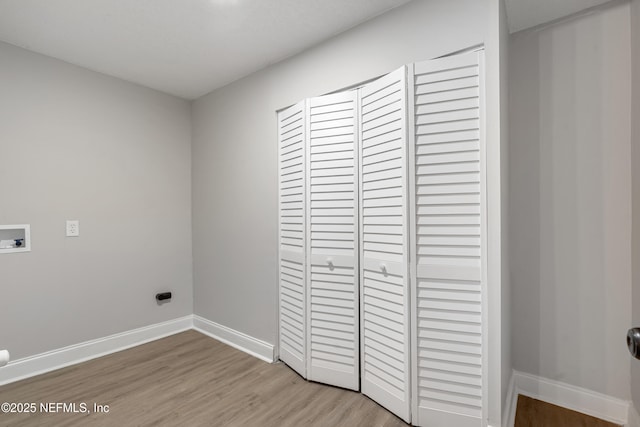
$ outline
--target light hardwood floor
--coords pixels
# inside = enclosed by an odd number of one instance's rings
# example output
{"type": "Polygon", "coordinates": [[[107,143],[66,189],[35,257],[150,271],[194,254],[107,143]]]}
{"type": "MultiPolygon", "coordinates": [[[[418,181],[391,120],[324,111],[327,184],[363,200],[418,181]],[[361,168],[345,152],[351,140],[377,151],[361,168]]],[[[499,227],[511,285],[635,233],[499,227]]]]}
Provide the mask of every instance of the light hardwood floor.
{"type": "Polygon", "coordinates": [[[15,383],[0,387],[0,402],[33,403],[38,404],[38,414],[0,414],[0,425],[4,427],[21,426],[179,426],[183,427],[200,426],[368,426],[407,426],[404,422],[366,397],[358,393],[305,381],[282,363],[268,364],[195,331],[188,331],[114,354],[15,383]],[[109,413],[40,413],[39,403],[67,403],[86,404],[91,412],[95,403],[109,406],[109,413]]]}

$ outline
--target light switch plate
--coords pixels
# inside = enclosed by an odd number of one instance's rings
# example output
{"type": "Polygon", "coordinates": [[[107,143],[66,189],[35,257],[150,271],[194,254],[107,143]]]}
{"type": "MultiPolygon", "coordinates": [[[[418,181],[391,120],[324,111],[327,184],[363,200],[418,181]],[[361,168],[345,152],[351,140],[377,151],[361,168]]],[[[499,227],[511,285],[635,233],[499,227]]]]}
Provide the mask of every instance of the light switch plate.
{"type": "Polygon", "coordinates": [[[78,237],[79,235],[79,220],[67,220],[66,223],[66,236],[69,237],[78,237]]]}

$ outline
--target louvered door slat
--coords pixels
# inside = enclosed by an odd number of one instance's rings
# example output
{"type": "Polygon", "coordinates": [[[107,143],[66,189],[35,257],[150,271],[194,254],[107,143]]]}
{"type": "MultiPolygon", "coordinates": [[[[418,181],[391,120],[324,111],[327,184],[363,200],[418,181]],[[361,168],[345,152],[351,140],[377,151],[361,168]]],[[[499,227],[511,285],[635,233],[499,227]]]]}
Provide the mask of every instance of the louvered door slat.
{"type": "Polygon", "coordinates": [[[409,304],[407,258],[407,195],[406,150],[407,144],[406,109],[406,80],[404,67],[360,89],[361,119],[362,123],[360,156],[362,164],[361,171],[361,260],[361,288],[362,380],[362,392],[405,420],[410,421],[409,334],[409,304]]]}
{"type": "Polygon", "coordinates": [[[306,153],[305,142],[305,103],[303,102],[278,113],[279,155],[279,330],[279,358],[306,378],[306,297],[305,216],[305,184],[306,153]]]}
{"type": "Polygon", "coordinates": [[[412,149],[412,167],[414,176],[412,210],[415,238],[412,250],[414,284],[413,291],[413,350],[416,381],[413,386],[414,412],[413,422],[417,425],[439,427],[452,426],[481,427],[483,418],[483,355],[484,343],[482,317],[485,262],[486,218],[484,167],[484,142],[482,138],[482,83],[481,53],[473,53],[414,64],[413,76],[412,123],[416,135],[412,149]]]}
{"type": "Polygon", "coordinates": [[[308,379],[359,391],[359,315],[358,274],[357,167],[356,146],[357,131],[356,108],[357,98],[354,92],[309,99],[307,107],[307,130],[309,149],[307,165],[311,178],[307,186],[309,198],[309,228],[307,232],[307,246],[309,255],[310,273],[308,280],[309,297],[308,302],[309,321],[308,346],[308,379]]]}

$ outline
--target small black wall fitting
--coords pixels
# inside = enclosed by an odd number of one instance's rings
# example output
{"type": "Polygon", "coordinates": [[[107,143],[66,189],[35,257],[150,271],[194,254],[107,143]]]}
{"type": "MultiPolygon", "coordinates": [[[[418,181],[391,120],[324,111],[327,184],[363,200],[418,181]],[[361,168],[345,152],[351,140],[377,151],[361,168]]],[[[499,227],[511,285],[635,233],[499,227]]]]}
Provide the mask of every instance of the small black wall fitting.
{"type": "Polygon", "coordinates": [[[163,292],[165,293],[160,293],[156,294],[156,300],[159,301],[163,301],[168,300],[172,298],[172,293],[170,292],[163,292]]]}

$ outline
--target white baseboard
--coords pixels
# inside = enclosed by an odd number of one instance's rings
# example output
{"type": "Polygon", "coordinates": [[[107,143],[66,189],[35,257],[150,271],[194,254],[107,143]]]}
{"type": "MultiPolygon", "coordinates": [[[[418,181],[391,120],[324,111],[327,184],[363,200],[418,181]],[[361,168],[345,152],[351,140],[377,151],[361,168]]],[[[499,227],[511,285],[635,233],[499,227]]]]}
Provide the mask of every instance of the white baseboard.
{"type": "Polygon", "coordinates": [[[198,331],[215,339],[231,346],[260,359],[270,363],[274,362],[274,346],[238,331],[216,323],[194,314],[193,319],[193,328],[198,331]]]}
{"type": "Polygon", "coordinates": [[[637,410],[633,404],[629,404],[628,420],[626,426],[627,427],[640,427],[640,415],[637,410]]]}
{"type": "Polygon", "coordinates": [[[20,359],[15,360],[0,369],[0,386],[76,364],[123,350],[185,331],[193,329],[269,363],[274,362],[274,346],[250,336],[211,321],[196,315],[188,315],[183,317],[77,344],[20,359]]]}
{"type": "Polygon", "coordinates": [[[502,419],[502,423],[503,427],[513,427],[515,422],[515,415],[517,403],[517,398],[518,394],[516,390],[515,383],[515,371],[512,371],[511,377],[509,382],[506,399],[504,403],[504,407],[502,419]]]}
{"type": "Polygon", "coordinates": [[[0,385],[7,384],[96,358],[130,348],[193,328],[193,315],[183,317],[128,331],[58,349],[9,362],[5,367],[0,368],[0,385]]]}
{"type": "Polygon", "coordinates": [[[508,408],[507,426],[512,427],[514,423],[518,395],[520,394],[608,421],[613,423],[626,425],[629,415],[629,402],[627,401],[568,384],[520,372],[514,370],[510,386],[514,388],[508,392],[511,402],[505,402],[508,408]]]}

